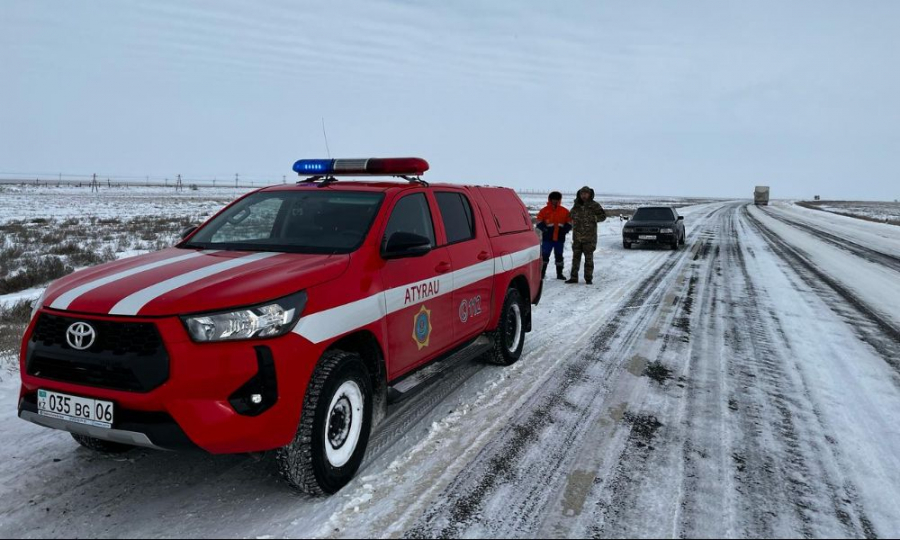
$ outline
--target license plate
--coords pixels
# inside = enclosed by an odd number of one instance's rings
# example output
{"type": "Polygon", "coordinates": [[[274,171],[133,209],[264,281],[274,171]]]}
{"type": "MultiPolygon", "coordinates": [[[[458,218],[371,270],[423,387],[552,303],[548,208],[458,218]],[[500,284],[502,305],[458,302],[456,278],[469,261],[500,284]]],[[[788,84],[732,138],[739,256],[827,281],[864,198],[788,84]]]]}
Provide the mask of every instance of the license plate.
{"type": "Polygon", "coordinates": [[[639,240],[657,240],[657,236],[655,235],[639,235],[639,240]]]}
{"type": "Polygon", "coordinates": [[[43,390],[38,390],[38,411],[39,415],[75,423],[101,428],[112,428],[114,420],[114,404],[110,402],[85,398],[43,390]]]}

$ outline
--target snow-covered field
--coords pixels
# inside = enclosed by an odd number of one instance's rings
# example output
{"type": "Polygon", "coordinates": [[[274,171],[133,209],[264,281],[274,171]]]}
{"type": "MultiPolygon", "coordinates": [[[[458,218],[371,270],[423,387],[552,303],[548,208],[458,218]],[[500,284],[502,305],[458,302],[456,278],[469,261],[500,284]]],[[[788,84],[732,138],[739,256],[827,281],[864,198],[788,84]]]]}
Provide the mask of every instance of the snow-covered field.
{"type": "MultiPolygon", "coordinates": [[[[0,370],[0,494],[0,537],[114,536],[343,537],[698,537],[871,537],[900,535],[900,425],[895,421],[900,395],[900,229],[781,204],[759,209],[742,202],[711,202],[684,207],[689,244],[683,251],[621,249],[621,221],[610,220],[601,225],[595,284],[572,286],[548,279],[522,361],[507,369],[475,363],[459,366],[430,391],[405,403],[376,436],[359,477],[335,497],[315,501],[293,495],[278,479],[270,458],[160,453],[140,449],[116,458],[93,455],[64,435],[16,419],[17,379],[0,370]]],[[[178,200],[166,211],[167,196],[123,197],[119,211],[111,202],[104,211],[123,217],[145,211],[159,216],[216,209],[212,199],[178,200]]],[[[621,204],[663,204],[651,198],[621,204]]],[[[25,219],[17,215],[4,204],[6,219],[25,219]]],[[[66,205],[48,196],[45,205],[66,205]]]]}
{"type": "MultiPolygon", "coordinates": [[[[709,199],[670,197],[657,197],[613,195],[598,193],[594,197],[604,208],[608,213],[616,215],[630,214],[640,206],[668,206],[681,207],[708,203],[713,201],[709,199]]],[[[533,193],[521,193],[520,197],[534,215],[547,204],[548,193],[537,194],[533,193]]],[[[566,193],[563,198],[562,205],[571,210],[575,200],[575,194],[566,193]]]]}
{"type": "Polygon", "coordinates": [[[93,217],[100,219],[157,216],[169,217],[173,216],[186,217],[208,215],[249,190],[246,189],[224,188],[201,188],[196,191],[188,189],[179,192],[172,188],[133,186],[114,188],[101,187],[99,193],[92,193],[89,188],[66,185],[59,187],[42,186],[0,185],[0,224],[12,220],[25,220],[52,218],[62,220],[73,218],[83,219],[93,217]]]}
{"type": "Polygon", "coordinates": [[[865,202],[843,201],[819,201],[815,202],[807,202],[803,203],[805,206],[836,214],[854,217],[871,221],[891,223],[895,225],[900,225],[900,203],[896,202],[865,202]]]}

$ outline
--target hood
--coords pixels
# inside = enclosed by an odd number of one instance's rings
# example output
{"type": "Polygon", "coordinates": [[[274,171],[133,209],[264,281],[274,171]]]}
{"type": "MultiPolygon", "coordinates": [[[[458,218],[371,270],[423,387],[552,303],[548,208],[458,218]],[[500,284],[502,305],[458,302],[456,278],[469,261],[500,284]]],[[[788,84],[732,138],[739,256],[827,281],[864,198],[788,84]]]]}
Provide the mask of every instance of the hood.
{"type": "Polygon", "coordinates": [[[581,199],[581,194],[584,192],[588,192],[590,195],[589,200],[594,202],[595,193],[593,189],[588,186],[584,186],[577,192],[576,196],[575,205],[582,205],[585,203],[581,199]]]}
{"type": "Polygon", "coordinates": [[[668,220],[641,221],[637,221],[629,220],[625,225],[625,227],[673,227],[676,222],[673,220],[668,220]]]}
{"type": "Polygon", "coordinates": [[[55,282],[48,288],[44,303],[46,308],[89,314],[158,317],[219,310],[256,304],[283,297],[307,288],[336,279],[342,275],[349,265],[350,255],[309,255],[303,254],[189,250],[173,248],[111,263],[77,272],[55,282]]]}

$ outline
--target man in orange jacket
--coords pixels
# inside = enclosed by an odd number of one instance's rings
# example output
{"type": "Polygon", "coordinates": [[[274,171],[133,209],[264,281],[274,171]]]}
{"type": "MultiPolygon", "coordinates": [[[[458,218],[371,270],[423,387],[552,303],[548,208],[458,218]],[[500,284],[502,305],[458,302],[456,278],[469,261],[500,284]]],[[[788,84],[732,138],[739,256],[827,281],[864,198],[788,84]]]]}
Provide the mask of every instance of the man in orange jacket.
{"type": "Polygon", "coordinates": [[[572,222],[569,211],[561,205],[562,195],[558,192],[552,192],[548,198],[548,205],[540,211],[537,217],[537,228],[542,231],[542,257],[543,261],[542,274],[542,279],[546,277],[546,272],[549,265],[551,253],[555,253],[555,259],[557,271],[557,279],[564,280],[566,279],[563,273],[564,263],[563,253],[566,235],[572,230],[572,222]]]}

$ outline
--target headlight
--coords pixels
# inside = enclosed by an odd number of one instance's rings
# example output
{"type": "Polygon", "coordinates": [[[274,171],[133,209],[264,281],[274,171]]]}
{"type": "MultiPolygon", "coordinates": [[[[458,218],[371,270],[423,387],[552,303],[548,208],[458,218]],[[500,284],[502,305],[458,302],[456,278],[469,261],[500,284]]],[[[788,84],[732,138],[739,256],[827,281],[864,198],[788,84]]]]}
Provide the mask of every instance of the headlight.
{"type": "Polygon", "coordinates": [[[305,306],[307,298],[305,291],[266,304],[225,312],[188,316],[182,318],[192,339],[196,342],[212,342],[242,340],[278,337],[286,334],[294,328],[305,306]]]}
{"type": "Polygon", "coordinates": [[[661,230],[660,228],[660,232],[666,234],[671,234],[674,232],[672,228],[662,228],[661,230]]]}
{"type": "Polygon", "coordinates": [[[627,233],[631,233],[635,232],[635,229],[630,227],[626,227],[625,229],[624,227],[624,232],[627,233]]]}
{"type": "Polygon", "coordinates": [[[44,301],[46,297],[46,288],[38,299],[37,299],[33,305],[31,315],[29,321],[33,320],[43,305],[44,301]]]}

